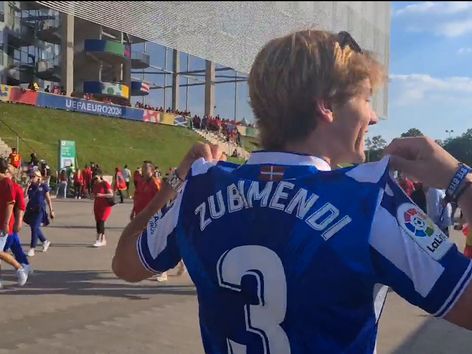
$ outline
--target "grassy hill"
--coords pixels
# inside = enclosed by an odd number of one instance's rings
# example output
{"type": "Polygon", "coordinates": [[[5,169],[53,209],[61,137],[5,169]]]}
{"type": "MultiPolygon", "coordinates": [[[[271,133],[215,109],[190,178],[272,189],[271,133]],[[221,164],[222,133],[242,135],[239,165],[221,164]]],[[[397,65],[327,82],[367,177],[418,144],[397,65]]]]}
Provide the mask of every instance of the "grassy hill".
{"type": "Polygon", "coordinates": [[[17,135],[20,136],[20,152],[24,159],[29,160],[30,152],[35,151],[40,159],[45,159],[54,170],[58,167],[58,140],[74,140],[76,144],[79,166],[92,162],[98,163],[106,174],[112,174],[115,167],[127,164],[132,171],[145,160],[151,160],[158,165],[162,172],[166,172],[169,167],[177,165],[188,149],[197,141],[202,140],[199,136],[188,129],[168,126],[142,123],[113,118],[101,117],[79,113],[33,107],[21,105],[0,103],[0,137],[11,147],[16,147],[17,135]]]}

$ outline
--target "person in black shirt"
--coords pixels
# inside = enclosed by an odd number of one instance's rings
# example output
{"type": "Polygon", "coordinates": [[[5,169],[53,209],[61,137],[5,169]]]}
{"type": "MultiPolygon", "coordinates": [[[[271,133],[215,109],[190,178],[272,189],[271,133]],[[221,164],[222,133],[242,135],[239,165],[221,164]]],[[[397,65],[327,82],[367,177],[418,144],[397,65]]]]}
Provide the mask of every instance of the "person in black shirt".
{"type": "Polygon", "coordinates": [[[416,205],[420,207],[423,211],[425,213],[427,212],[426,203],[426,197],[422,182],[415,182],[414,185],[414,190],[412,194],[411,193],[411,198],[416,205]]]}

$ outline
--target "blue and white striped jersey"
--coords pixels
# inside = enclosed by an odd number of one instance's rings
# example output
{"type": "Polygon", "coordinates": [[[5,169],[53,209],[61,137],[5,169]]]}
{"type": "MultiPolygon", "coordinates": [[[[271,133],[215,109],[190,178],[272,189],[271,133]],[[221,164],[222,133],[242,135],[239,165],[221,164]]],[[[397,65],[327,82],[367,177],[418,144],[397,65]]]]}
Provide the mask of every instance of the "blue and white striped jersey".
{"type": "Polygon", "coordinates": [[[378,319],[389,287],[411,303],[438,317],[444,316],[454,305],[471,279],[472,265],[442,233],[402,191],[389,174],[388,160],[331,171],[327,162],[312,156],[272,152],[257,152],[242,166],[227,163],[209,164],[202,160],[195,162],[184,190],[169,207],[156,214],[138,240],[137,247],[141,261],[146,268],[157,273],[174,267],[182,257],[198,292],[200,325],[205,351],[212,354],[369,353],[375,352],[378,319]]]}

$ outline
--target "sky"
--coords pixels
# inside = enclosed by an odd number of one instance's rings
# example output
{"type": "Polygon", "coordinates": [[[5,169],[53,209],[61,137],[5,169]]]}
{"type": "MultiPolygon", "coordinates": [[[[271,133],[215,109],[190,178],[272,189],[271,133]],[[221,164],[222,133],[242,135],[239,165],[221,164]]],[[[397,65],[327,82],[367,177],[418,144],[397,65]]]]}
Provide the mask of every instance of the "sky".
{"type": "MultiPolygon", "coordinates": [[[[389,80],[389,110],[387,119],[370,128],[369,136],[381,135],[387,142],[411,128],[418,128],[426,135],[443,140],[450,136],[460,135],[472,126],[472,2],[392,2],[389,80]],[[454,132],[448,134],[446,130],[454,132]]],[[[226,118],[234,117],[234,84],[218,84],[215,89],[216,99],[216,113],[226,118]]],[[[247,83],[237,84],[236,118],[252,120],[253,116],[249,105],[247,83]]],[[[204,106],[204,86],[190,87],[187,106],[192,113],[203,114],[204,106]]],[[[164,67],[164,48],[156,44],[148,44],[146,49],[151,55],[151,64],[164,67]]],[[[163,90],[153,90],[147,101],[153,105],[163,105],[163,90]]],[[[190,56],[190,70],[204,69],[205,64],[202,59],[190,56]]],[[[163,85],[163,75],[145,75],[145,80],[163,85]]],[[[185,109],[186,93],[185,88],[180,88],[180,109],[185,109]]],[[[180,59],[181,71],[186,69],[187,54],[181,53],[180,59]]],[[[168,70],[172,69],[172,54],[169,49],[166,64],[168,70]]],[[[171,93],[169,88],[166,94],[166,107],[171,105],[171,93]]],[[[137,45],[132,50],[143,49],[141,45],[137,45]]],[[[139,78],[142,74],[134,74],[131,76],[139,78]]],[[[169,86],[171,78],[169,74],[167,81],[169,86]]],[[[224,74],[234,75],[233,71],[224,74]]],[[[180,83],[186,83],[185,78],[180,83]]]]}
{"type": "Polygon", "coordinates": [[[442,140],[462,134],[472,126],[472,2],[392,2],[391,38],[389,79],[389,108],[388,119],[371,128],[369,136],[381,135],[388,141],[411,128],[418,128],[426,135],[442,140]],[[454,130],[447,134],[446,130],[454,130]]]}

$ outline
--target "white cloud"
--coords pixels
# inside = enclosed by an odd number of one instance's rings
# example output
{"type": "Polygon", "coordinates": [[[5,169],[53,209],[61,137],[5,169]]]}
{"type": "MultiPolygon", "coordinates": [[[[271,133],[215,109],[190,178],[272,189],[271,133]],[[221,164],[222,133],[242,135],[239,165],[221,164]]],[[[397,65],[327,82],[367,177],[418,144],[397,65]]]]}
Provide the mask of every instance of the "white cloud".
{"type": "Polygon", "coordinates": [[[436,78],[426,74],[418,74],[396,75],[394,74],[390,76],[392,91],[391,104],[396,105],[403,106],[426,100],[433,102],[458,102],[462,100],[469,100],[472,93],[472,77],[456,77],[436,78]]]}
{"type": "Polygon", "coordinates": [[[455,37],[470,33],[472,32],[472,2],[420,2],[408,5],[395,11],[394,16],[399,23],[408,31],[415,32],[431,32],[438,36],[455,37]]]}
{"type": "Polygon", "coordinates": [[[468,47],[464,48],[465,47],[461,48],[456,52],[460,55],[465,54],[471,54],[472,52],[472,48],[468,47]]]}
{"type": "Polygon", "coordinates": [[[468,2],[455,1],[447,2],[436,2],[426,1],[424,2],[420,2],[413,4],[408,5],[402,8],[395,11],[394,16],[405,16],[414,15],[449,14],[454,14],[459,13],[466,10],[472,9],[472,3],[468,2]]]}
{"type": "Polygon", "coordinates": [[[472,19],[464,19],[466,20],[461,20],[446,22],[437,26],[436,33],[442,35],[449,37],[455,37],[463,35],[472,32],[472,19]]]}

